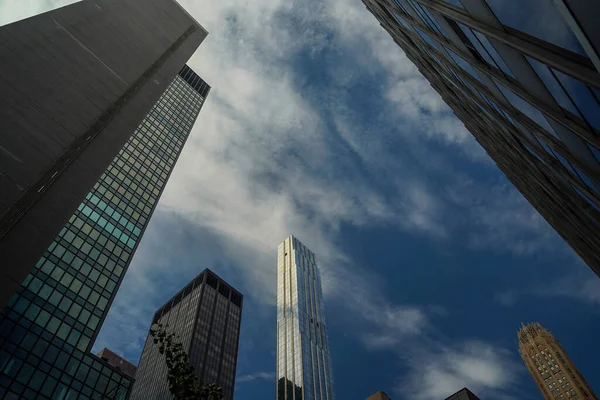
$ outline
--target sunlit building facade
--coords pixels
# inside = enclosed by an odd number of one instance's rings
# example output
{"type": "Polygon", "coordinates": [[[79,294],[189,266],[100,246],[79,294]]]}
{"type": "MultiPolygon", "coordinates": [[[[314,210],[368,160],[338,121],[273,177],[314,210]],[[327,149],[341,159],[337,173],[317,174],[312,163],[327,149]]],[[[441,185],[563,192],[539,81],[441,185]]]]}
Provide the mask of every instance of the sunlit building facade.
{"type": "MultiPolygon", "coordinates": [[[[207,269],[200,274],[155,312],[152,324],[159,323],[166,327],[167,331],[178,335],[180,342],[188,355],[196,375],[203,384],[215,384],[222,388],[223,400],[233,400],[243,300],[242,294],[226,283],[213,272],[207,269]]],[[[139,363],[131,400],[167,400],[172,398],[169,389],[165,356],[160,353],[151,336],[148,335],[139,363]]]]}
{"type": "Polygon", "coordinates": [[[392,400],[386,393],[382,391],[378,391],[367,398],[366,400],[392,400]]]}
{"type": "Polygon", "coordinates": [[[125,400],[130,393],[133,378],[116,366],[91,353],[91,349],[162,192],[189,135],[210,88],[194,71],[184,65],[109,166],[51,244],[0,315],[0,399],[64,399],[90,398],[125,400]]]}
{"type": "Polygon", "coordinates": [[[277,400],[334,400],[331,357],[325,318],[320,271],[316,263],[315,255],[292,235],[278,245],[277,335],[277,400]]]}
{"type": "Polygon", "coordinates": [[[600,275],[600,69],[600,33],[597,28],[597,17],[600,13],[600,3],[595,1],[548,0],[524,0],[512,5],[500,0],[363,0],[369,10],[461,120],[508,178],[538,211],[575,250],[596,274],[600,275]]]}
{"type": "Polygon", "coordinates": [[[556,399],[567,400],[596,400],[597,398],[583,376],[579,371],[561,345],[551,332],[544,328],[538,323],[533,323],[528,325],[523,324],[517,335],[519,342],[518,350],[539,389],[546,400],[556,399]]]}

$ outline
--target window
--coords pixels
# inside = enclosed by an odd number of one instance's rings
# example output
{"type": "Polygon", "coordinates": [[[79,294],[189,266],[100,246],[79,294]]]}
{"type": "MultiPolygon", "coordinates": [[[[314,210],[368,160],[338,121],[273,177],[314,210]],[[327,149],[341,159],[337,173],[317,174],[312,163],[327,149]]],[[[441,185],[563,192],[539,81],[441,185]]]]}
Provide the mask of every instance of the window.
{"type": "Polygon", "coordinates": [[[535,122],[542,127],[549,133],[558,138],[557,134],[555,132],[546,119],[542,112],[528,102],[523,99],[501,84],[497,82],[497,85],[503,94],[516,110],[520,111],[526,115],[535,122]]]}
{"type": "Polygon", "coordinates": [[[593,127],[596,129],[600,129],[600,101],[597,96],[595,91],[583,83],[557,70],[551,69],[551,71],[558,80],[563,88],[574,103],[580,113],[576,113],[579,115],[583,115],[584,119],[593,127]]]}
{"type": "Polygon", "coordinates": [[[551,0],[521,0],[518,7],[506,7],[505,0],[487,0],[486,2],[502,23],[511,27],[517,29],[551,43],[565,48],[581,55],[587,56],[576,37],[564,21],[551,0]]]}

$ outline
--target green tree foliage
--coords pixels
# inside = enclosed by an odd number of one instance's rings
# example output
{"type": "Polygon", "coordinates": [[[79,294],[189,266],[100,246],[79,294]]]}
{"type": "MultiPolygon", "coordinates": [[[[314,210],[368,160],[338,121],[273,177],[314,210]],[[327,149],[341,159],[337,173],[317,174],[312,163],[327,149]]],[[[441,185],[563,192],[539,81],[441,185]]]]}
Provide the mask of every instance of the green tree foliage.
{"type": "Polygon", "coordinates": [[[194,369],[190,362],[186,352],[174,333],[167,333],[166,327],[161,324],[153,324],[150,330],[150,334],[153,338],[153,343],[159,346],[159,352],[164,355],[167,367],[169,389],[175,400],[223,400],[222,389],[215,384],[203,385],[194,373],[194,369]]]}

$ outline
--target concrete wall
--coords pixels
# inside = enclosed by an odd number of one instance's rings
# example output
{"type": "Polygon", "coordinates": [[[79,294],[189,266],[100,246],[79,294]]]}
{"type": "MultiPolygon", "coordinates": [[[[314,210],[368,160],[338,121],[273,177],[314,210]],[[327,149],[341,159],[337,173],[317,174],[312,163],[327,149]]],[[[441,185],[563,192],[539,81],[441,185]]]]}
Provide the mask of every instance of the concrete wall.
{"type": "Polygon", "coordinates": [[[81,2],[11,24],[0,28],[0,163],[0,308],[5,304],[94,184],[153,105],[206,36],[206,31],[173,0],[98,0],[81,2]],[[25,211],[15,213],[15,204],[25,211]],[[66,154],[76,155],[66,162],[66,154]]]}

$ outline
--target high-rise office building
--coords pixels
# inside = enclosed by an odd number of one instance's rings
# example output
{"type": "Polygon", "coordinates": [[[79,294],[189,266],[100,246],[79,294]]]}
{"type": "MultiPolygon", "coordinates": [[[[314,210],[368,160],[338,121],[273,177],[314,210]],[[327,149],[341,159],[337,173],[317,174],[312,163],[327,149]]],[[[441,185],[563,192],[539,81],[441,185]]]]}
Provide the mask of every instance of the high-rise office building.
{"type": "Polygon", "coordinates": [[[98,0],[81,2],[0,27],[0,170],[0,308],[5,305],[100,177],[177,74],[208,33],[173,0],[98,0]]]}
{"type": "Polygon", "coordinates": [[[149,112],[61,230],[0,315],[0,398],[8,399],[91,398],[125,399],[130,390],[132,378],[90,352],[91,348],[165,185],[210,89],[206,83],[188,67],[184,66],[149,112]]]}
{"type": "Polygon", "coordinates": [[[334,400],[334,395],[330,348],[325,320],[321,278],[314,254],[298,240],[291,235],[278,245],[277,332],[277,363],[276,367],[277,381],[277,400],[334,400]]]}
{"type": "Polygon", "coordinates": [[[598,48],[600,44],[600,34],[595,16],[600,13],[600,3],[593,1],[545,0],[522,0],[514,8],[499,0],[363,0],[369,10],[461,120],[508,178],[524,196],[573,248],[596,274],[600,275],[600,84],[598,48]]]}
{"type": "Polygon", "coordinates": [[[448,397],[444,400],[480,400],[478,397],[467,388],[466,387],[448,397]]]}
{"type": "Polygon", "coordinates": [[[378,391],[367,398],[366,400],[391,400],[391,399],[386,393],[382,391],[378,391]]]}
{"type": "Polygon", "coordinates": [[[120,370],[127,375],[133,378],[135,377],[136,370],[136,366],[127,360],[108,349],[104,348],[96,355],[99,357],[110,365],[120,370]]]}
{"type": "Polygon", "coordinates": [[[524,361],[536,384],[542,393],[545,399],[559,399],[596,400],[597,398],[575,365],[561,345],[551,332],[545,329],[538,323],[523,325],[517,334],[519,342],[519,352],[524,361]]]}
{"type": "MultiPolygon", "coordinates": [[[[200,274],[174,296],[164,305],[157,310],[151,324],[160,323],[165,326],[168,332],[177,334],[195,370],[196,376],[205,384],[215,383],[222,388],[224,399],[229,400],[233,398],[243,298],[241,294],[208,269],[200,274]]],[[[169,392],[165,356],[159,353],[158,346],[153,343],[153,338],[148,335],[139,363],[131,400],[168,400],[172,398],[169,392]]]]}

